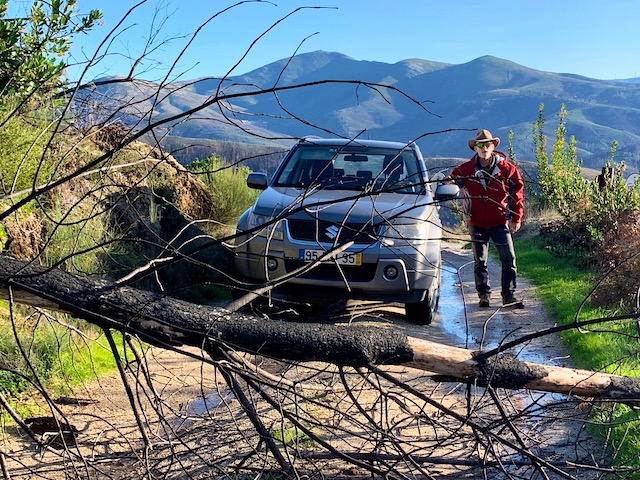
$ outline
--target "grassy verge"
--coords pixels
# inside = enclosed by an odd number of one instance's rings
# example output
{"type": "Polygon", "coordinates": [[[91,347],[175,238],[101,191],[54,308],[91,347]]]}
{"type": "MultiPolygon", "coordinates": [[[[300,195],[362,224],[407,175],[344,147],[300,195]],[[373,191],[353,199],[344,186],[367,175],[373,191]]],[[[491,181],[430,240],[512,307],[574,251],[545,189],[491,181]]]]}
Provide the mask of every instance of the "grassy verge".
{"type": "MultiPolygon", "coordinates": [[[[65,315],[57,315],[56,319],[44,314],[35,314],[23,316],[21,311],[10,316],[4,305],[0,305],[0,311],[3,315],[0,324],[0,390],[23,417],[41,414],[47,410],[44,400],[34,389],[44,387],[52,398],[60,396],[74,396],[76,391],[82,391],[78,387],[88,381],[94,380],[116,369],[113,354],[101,330],[84,325],[65,315]]],[[[122,339],[115,334],[118,344],[122,346],[122,339]]],[[[121,357],[124,349],[120,349],[121,357]]]]}
{"type": "MultiPolygon", "coordinates": [[[[550,314],[559,325],[567,325],[575,321],[605,318],[623,313],[612,308],[592,308],[589,304],[588,299],[594,280],[595,272],[576,265],[571,259],[555,257],[545,250],[541,241],[535,238],[516,241],[519,272],[532,282],[550,314]]],[[[569,348],[575,366],[625,375],[640,376],[640,365],[637,360],[638,348],[635,338],[637,334],[635,322],[629,321],[604,322],[581,330],[570,330],[561,335],[569,348]]]]}
{"type": "MultiPolygon", "coordinates": [[[[533,237],[516,241],[519,273],[526,277],[536,286],[536,290],[553,319],[560,325],[570,324],[577,320],[604,318],[622,313],[613,309],[591,308],[587,300],[594,281],[595,272],[579,267],[572,259],[554,257],[544,247],[540,239],[533,237]]],[[[603,371],[629,376],[640,376],[640,347],[635,322],[624,321],[620,322],[604,322],[580,331],[573,329],[562,334],[562,338],[569,350],[574,366],[590,370],[603,371]]],[[[591,417],[593,424],[592,433],[605,441],[615,464],[630,467],[640,467],[640,460],[637,453],[640,448],[640,412],[625,405],[604,403],[594,406],[591,417]]],[[[640,479],[640,473],[636,473],[626,478],[640,479]]]]}

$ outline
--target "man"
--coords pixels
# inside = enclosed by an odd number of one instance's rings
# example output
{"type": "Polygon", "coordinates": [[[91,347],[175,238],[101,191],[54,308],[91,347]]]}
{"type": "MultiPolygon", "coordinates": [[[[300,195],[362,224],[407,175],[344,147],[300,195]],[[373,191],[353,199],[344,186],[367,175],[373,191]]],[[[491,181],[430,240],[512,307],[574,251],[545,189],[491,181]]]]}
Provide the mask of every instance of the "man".
{"type": "Polygon", "coordinates": [[[498,137],[493,137],[490,131],[484,129],[477,132],[475,138],[468,141],[469,146],[476,154],[468,161],[452,170],[451,177],[465,191],[465,217],[473,244],[475,285],[479,296],[479,307],[490,307],[491,289],[487,270],[489,239],[496,246],[501,262],[501,290],[503,306],[522,308],[522,302],[516,298],[516,259],[512,235],[520,229],[524,210],[524,184],[520,173],[516,166],[509,162],[505,154],[494,149],[501,143],[498,137]]]}

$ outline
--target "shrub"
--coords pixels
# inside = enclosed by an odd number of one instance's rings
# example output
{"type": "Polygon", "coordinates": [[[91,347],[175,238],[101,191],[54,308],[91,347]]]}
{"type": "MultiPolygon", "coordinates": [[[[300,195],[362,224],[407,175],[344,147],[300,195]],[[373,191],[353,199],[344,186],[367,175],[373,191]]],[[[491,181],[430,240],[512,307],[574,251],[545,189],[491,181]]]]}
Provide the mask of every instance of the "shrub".
{"type": "Polygon", "coordinates": [[[604,278],[593,294],[592,303],[598,306],[603,305],[618,305],[622,307],[636,308],[640,285],[640,209],[629,213],[618,221],[617,227],[604,235],[602,253],[600,257],[599,267],[604,273],[604,278]]]}
{"type": "Polygon", "coordinates": [[[546,151],[546,138],[543,132],[544,123],[543,106],[541,104],[538,119],[533,128],[534,147],[539,173],[539,182],[535,198],[540,206],[554,208],[560,215],[563,222],[552,229],[565,240],[560,244],[567,244],[573,248],[579,247],[578,255],[584,254],[588,257],[598,256],[606,234],[616,229],[620,220],[636,209],[640,208],[640,188],[627,188],[621,174],[625,165],[613,163],[617,143],[613,141],[609,158],[606,162],[599,182],[588,180],[582,174],[582,164],[577,158],[576,141],[573,137],[567,142],[565,120],[567,112],[562,104],[555,140],[550,159],[546,151]],[[612,172],[605,178],[605,172],[612,172]]]}
{"type": "Polygon", "coordinates": [[[564,258],[570,258],[580,265],[590,265],[591,252],[599,246],[594,244],[593,239],[586,232],[583,225],[569,225],[563,220],[555,220],[541,225],[539,231],[540,237],[546,250],[555,257],[564,258]]]}
{"type": "MultiPolygon", "coordinates": [[[[79,212],[72,212],[70,216],[64,218],[64,221],[54,220],[50,217],[45,222],[46,248],[43,248],[40,257],[43,264],[51,266],[56,266],[65,270],[88,274],[100,273],[103,267],[102,256],[111,235],[107,221],[103,216],[85,217],[79,212]]],[[[49,212],[49,215],[59,215],[60,211],[49,212]]]]}
{"type": "MultiPolygon", "coordinates": [[[[44,125],[30,124],[25,122],[24,117],[14,115],[4,121],[0,129],[0,191],[5,194],[26,189],[36,185],[46,183],[53,169],[42,158],[45,139],[39,134],[45,129],[44,125]]],[[[5,116],[6,110],[0,105],[0,115],[5,116]]]]}
{"type": "Polygon", "coordinates": [[[563,257],[571,257],[583,263],[589,264],[595,261],[604,276],[592,296],[591,301],[596,306],[614,305],[629,306],[634,304],[640,288],[640,224],[640,184],[629,189],[622,177],[625,166],[612,161],[617,147],[616,141],[612,142],[610,155],[602,169],[602,173],[593,182],[584,178],[581,171],[581,165],[576,156],[576,143],[573,137],[567,143],[565,139],[565,123],[566,111],[563,104],[559,116],[559,122],[550,162],[546,152],[546,139],[542,131],[544,124],[543,107],[541,104],[538,120],[534,126],[534,148],[539,170],[539,186],[536,196],[537,203],[553,207],[561,215],[561,221],[543,226],[541,234],[550,253],[563,257]]]}
{"type": "MultiPolygon", "coordinates": [[[[31,402],[37,396],[21,397],[24,392],[30,392],[34,384],[44,384],[52,392],[69,393],[74,386],[87,379],[93,379],[106,372],[112,372],[115,368],[115,362],[110,348],[101,341],[102,331],[95,327],[89,326],[64,314],[57,314],[55,318],[43,313],[34,313],[28,308],[16,307],[12,315],[4,308],[0,317],[0,392],[12,398],[22,398],[19,408],[30,408],[31,402]]],[[[124,352],[119,346],[120,354],[124,357],[124,352]]],[[[120,334],[114,333],[118,339],[120,334]]]]}
{"type": "Polygon", "coordinates": [[[566,111],[563,105],[559,114],[559,120],[550,160],[546,152],[546,138],[543,132],[544,124],[543,110],[545,106],[541,105],[537,122],[533,125],[534,151],[537,162],[539,174],[536,196],[540,205],[556,209],[565,220],[571,221],[575,218],[576,210],[585,206],[589,196],[587,187],[588,182],[581,174],[581,165],[576,156],[576,140],[572,137],[567,143],[565,121],[566,111]]]}
{"type": "Polygon", "coordinates": [[[213,155],[204,160],[196,160],[191,164],[190,169],[193,173],[198,174],[203,182],[207,185],[213,197],[213,208],[212,219],[223,224],[235,223],[236,219],[257,199],[257,192],[246,185],[246,178],[250,171],[247,167],[241,167],[225,166],[219,157],[213,155]]]}
{"type": "Polygon", "coordinates": [[[0,337],[0,390],[13,396],[28,389],[31,385],[30,379],[37,375],[40,380],[45,380],[55,374],[59,370],[56,366],[60,344],[60,338],[52,331],[51,326],[36,328],[36,324],[26,325],[21,325],[17,328],[19,345],[16,341],[13,328],[3,321],[2,333],[0,337]]]}
{"type": "Polygon", "coordinates": [[[9,93],[25,97],[37,90],[47,87],[57,87],[61,82],[66,65],[63,58],[71,47],[70,39],[73,35],[89,31],[103,15],[99,10],[91,10],[85,17],[75,14],[76,4],[75,0],[46,2],[38,1],[13,3],[25,3],[24,8],[29,14],[16,16],[11,11],[13,19],[7,16],[8,10],[7,0],[1,0],[0,5],[0,21],[2,26],[0,30],[0,96],[9,93]]]}

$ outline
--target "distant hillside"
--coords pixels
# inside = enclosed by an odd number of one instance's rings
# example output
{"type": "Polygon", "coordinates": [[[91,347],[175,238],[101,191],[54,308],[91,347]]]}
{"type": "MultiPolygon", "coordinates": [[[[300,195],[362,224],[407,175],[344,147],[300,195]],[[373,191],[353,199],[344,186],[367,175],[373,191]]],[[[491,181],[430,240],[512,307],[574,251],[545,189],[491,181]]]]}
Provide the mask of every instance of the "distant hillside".
{"type": "MultiPolygon", "coordinates": [[[[185,121],[166,125],[157,136],[180,137],[180,142],[205,144],[210,140],[249,144],[257,147],[286,148],[286,138],[297,138],[308,135],[336,135],[409,141],[416,139],[426,157],[467,157],[471,153],[466,142],[478,128],[487,128],[507,142],[508,131],[514,131],[514,150],[519,160],[532,160],[531,130],[541,103],[545,105],[547,133],[552,143],[557,122],[556,115],[564,102],[569,113],[567,119],[567,138],[575,136],[580,157],[587,167],[599,168],[608,157],[611,144],[614,140],[619,144],[615,160],[626,162],[629,172],[638,171],[640,152],[640,84],[637,79],[604,81],[568,74],[559,74],[530,69],[507,60],[486,56],[461,65],[454,65],[417,59],[404,60],[394,64],[356,60],[335,52],[313,52],[269,64],[246,74],[221,80],[216,78],[197,79],[173,84],[162,89],[161,95],[155,96],[158,85],[142,81],[99,85],[84,93],[87,100],[109,114],[117,109],[121,118],[131,124],[148,111],[153,111],[152,119],[166,119],[182,111],[201,106],[216,95],[250,93],[260,88],[295,85],[327,81],[318,85],[271,94],[237,96],[222,108],[218,105],[202,109],[185,121]],[[422,103],[418,104],[396,91],[340,82],[346,79],[392,86],[422,103]]],[[[181,158],[182,163],[188,163],[190,158],[181,158]]]]}

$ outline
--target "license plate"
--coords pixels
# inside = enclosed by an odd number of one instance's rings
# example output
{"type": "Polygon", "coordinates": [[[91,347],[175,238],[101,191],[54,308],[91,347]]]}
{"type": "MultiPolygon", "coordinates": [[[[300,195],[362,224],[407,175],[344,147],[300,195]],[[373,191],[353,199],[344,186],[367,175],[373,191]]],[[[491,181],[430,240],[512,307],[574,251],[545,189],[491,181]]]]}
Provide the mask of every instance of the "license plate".
{"type": "MultiPolygon", "coordinates": [[[[337,261],[337,264],[359,266],[362,264],[362,252],[342,252],[334,259],[325,261],[328,262],[333,262],[337,261]]],[[[322,255],[327,254],[325,250],[299,249],[299,260],[306,262],[310,262],[317,261],[322,255]]]]}

